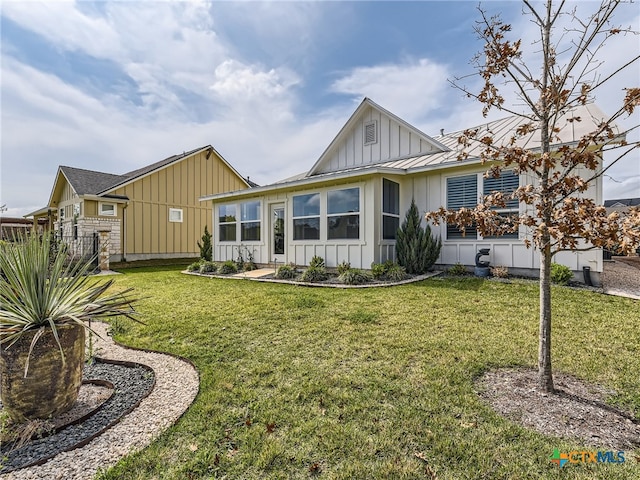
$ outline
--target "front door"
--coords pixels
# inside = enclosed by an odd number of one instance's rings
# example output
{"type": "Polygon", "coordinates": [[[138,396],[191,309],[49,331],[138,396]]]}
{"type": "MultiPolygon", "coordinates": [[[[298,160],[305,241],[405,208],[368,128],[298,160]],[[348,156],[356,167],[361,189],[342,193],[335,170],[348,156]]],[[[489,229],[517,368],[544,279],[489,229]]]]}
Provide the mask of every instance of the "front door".
{"type": "Polygon", "coordinates": [[[270,260],[282,264],[285,262],[285,250],[286,246],[285,235],[285,208],[284,204],[273,204],[271,207],[271,229],[270,252],[271,256],[270,260]]]}

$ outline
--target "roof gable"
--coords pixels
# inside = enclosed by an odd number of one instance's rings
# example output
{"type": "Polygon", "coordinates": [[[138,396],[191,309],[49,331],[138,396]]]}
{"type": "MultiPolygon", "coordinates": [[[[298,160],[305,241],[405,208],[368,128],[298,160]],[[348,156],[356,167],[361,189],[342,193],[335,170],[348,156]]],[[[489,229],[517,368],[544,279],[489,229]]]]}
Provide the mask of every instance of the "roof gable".
{"type": "Polygon", "coordinates": [[[447,147],[375,103],[368,98],[365,98],[307,174],[309,176],[325,173],[342,171],[357,167],[362,167],[420,155],[428,155],[448,151],[447,147]]]}
{"type": "Polygon", "coordinates": [[[209,150],[206,158],[215,153],[219,160],[235,173],[248,187],[256,184],[243,177],[210,145],[205,146],[189,151],[182,154],[174,155],[155,163],[127,173],[121,176],[120,180],[106,187],[97,193],[101,195],[107,193],[150,174],[186,159],[197,153],[209,150]]]}

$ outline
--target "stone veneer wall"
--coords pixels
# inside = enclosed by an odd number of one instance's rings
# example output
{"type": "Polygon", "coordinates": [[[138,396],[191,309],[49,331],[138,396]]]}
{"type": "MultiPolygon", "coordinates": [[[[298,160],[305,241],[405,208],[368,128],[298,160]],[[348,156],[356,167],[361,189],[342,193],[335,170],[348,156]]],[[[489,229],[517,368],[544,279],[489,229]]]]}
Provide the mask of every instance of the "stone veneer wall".
{"type": "Polygon", "coordinates": [[[110,255],[117,255],[121,254],[121,224],[119,219],[110,219],[94,217],[84,218],[78,220],[78,235],[80,236],[91,235],[101,230],[110,230],[109,239],[109,251],[110,255]]]}

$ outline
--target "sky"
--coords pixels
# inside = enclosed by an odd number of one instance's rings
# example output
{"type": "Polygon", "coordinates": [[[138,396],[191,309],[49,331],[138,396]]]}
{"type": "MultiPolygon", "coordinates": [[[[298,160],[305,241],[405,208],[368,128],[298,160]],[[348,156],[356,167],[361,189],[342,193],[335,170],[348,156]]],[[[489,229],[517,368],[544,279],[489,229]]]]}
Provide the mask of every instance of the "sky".
{"type": "MultiPolygon", "coordinates": [[[[170,2],[162,1],[36,2],[3,0],[0,4],[0,89],[0,206],[6,205],[5,216],[20,216],[46,206],[59,164],[120,175],[182,152],[211,144],[239,173],[262,185],[303,172],[313,165],[365,96],[430,135],[483,124],[481,105],[451,86],[449,81],[474,73],[471,58],[483,48],[472,27],[479,18],[478,2],[459,1],[383,2],[374,1],[260,2],[170,2]]],[[[604,180],[604,199],[640,197],[640,152],[636,153],[615,165],[604,180]]],[[[536,32],[517,1],[488,1],[481,6],[492,14],[499,13],[523,39],[523,48],[535,55],[536,32]]],[[[606,114],[624,97],[623,87],[640,85],[640,66],[637,62],[595,99],[606,114]]],[[[604,53],[604,70],[640,52],[639,37],[620,34],[604,53]]],[[[621,25],[640,29],[638,4],[624,7],[616,17],[621,25]]],[[[464,85],[478,91],[477,76],[465,77],[464,85]]],[[[623,123],[626,128],[640,123],[637,113],[623,123]]],[[[597,7],[597,3],[584,1],[580,8],[597,7]]],[[[497,111],[489,119],[507,116],[497,111]]]]}

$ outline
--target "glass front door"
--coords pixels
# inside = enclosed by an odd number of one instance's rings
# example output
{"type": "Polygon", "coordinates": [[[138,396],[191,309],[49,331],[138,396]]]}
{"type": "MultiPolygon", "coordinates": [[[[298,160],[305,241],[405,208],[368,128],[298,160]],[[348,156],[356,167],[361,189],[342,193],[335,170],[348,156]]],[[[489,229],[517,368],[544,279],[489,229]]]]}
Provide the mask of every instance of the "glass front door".
{"type": "Polygon", "coordinates": [[[284,263],[285,259],[285,208],[283,204],[271,205],[271,220],[272,224],[271,228],[272,232],[271,239],[271,253],[274,260],[284,263]]]}

